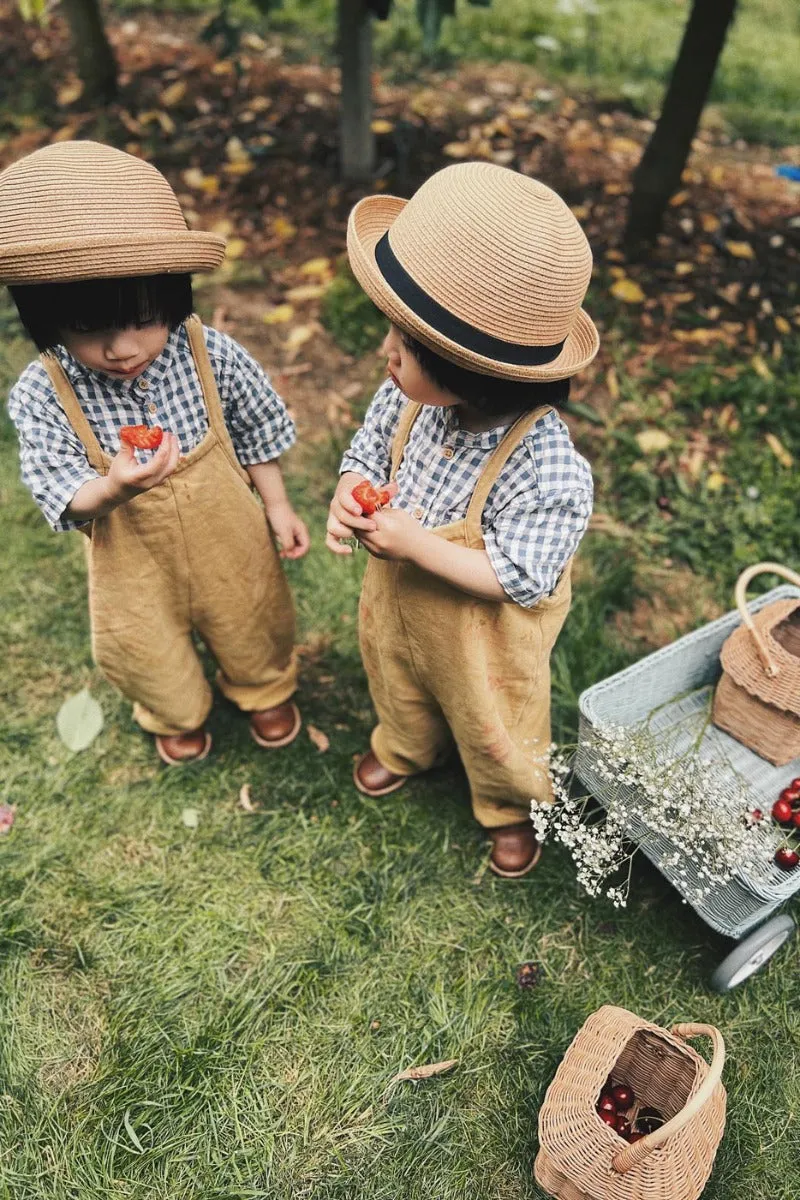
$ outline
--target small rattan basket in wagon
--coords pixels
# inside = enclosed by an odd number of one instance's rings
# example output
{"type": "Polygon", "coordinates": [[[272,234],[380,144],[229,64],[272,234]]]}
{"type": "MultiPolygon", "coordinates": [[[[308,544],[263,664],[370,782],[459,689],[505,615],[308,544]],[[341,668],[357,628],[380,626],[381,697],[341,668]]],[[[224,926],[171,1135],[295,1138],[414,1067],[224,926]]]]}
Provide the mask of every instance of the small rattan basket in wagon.
{"type": "Polygon", "coordinates": [[[567,1050],[546,1093],[539,1117],[539,1150],[533,1171],[540,1187],[559,1200],[696,1200],[707,1182],[725,1126],[726,1094],[720,1080],[725,1056],[723,1037],[714,1027],[702,1024],[681,1024],[667,1031],[622,1008],[606,1005],[589,1017],[567,1050]],[[596,1111],[597,1100],[609,1076],[614,1084],[624,1082],[635,1092],[636,1108],[655,1107],[666,1119],[664,1126],[631,1145],[601,1120],[596,1111]],[[713,1042],[713,1058],[709,1065],[684,1039],[707,1035],[713,1042]]]}
{"type": "MultiPolygon", "coordinates": [[[[711,702],[721,673],[720,654],[728,638],[743,622],[737,609],[651,654],[583,692],[579,700],[580,723],[574,773],[600,803],[609,798],[609,784],[597,765],[595,730],[611,725],[626,728],[647,724],[665,761],[674,761],[689,751],[703,756],[713,767],[720,796],[730,789],[732,819],[740,819],[741,811],[733,809],[741,781],[745,782],[749,805],[768,813],[781,790],[800,774],[800,757],[776,767],[711,722],[711,702]]],[[[791,914],[775,912],[800,889],[800,867],[785,873],[773,862],[774,851],[784,840],[778,829],[765,831],[764,861],[756,868],[737,871],[727,883],[716,885],[694,909],[714,930],[738,942],[712,972],[711,985],[722,992],[735,987],[764,965],[795,930],[791,914]]],[[[666,838],[633,819],[626,829],[629,837],[685,898],[688,884],[668,865],[674,847],[666,838]]],[[[781,602],[800,603],[800,586],[781,585],[747,603],[747,610],[753,617],[768,606],[781,602]]]]}

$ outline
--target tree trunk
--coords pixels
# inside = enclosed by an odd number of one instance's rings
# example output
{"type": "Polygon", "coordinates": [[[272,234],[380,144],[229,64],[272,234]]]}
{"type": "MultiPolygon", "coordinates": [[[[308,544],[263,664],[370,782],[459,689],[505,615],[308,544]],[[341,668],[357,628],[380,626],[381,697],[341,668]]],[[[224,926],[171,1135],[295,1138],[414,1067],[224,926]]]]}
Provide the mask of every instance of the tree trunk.
{"type": "Polygon", "coordinates": [[[117,93],[117,64],[105,31],[99,0],[62,0],[62,5],[70,28],[73,45],[78,61],[78,71],[84,85],[84,95],[90,103],[105,104],[114,99],[117,93]]]}
{"type": "Polygon", "coordinates": [[[661,115],[633,177],[633,189],[624,243],[630,248],[653,242],[658,234],[669,198],[678,188],[725,40],[735,12],[736,0],[694,0],[664,101],[661,115]]]}
{"type": "Polygon", "coordinates": [[[343,178],[348,181],[363,182],[370,180],[374,172],[374,138],[371,127],[372,121],[371,73],[372,61],[372,16],[364,0],[338,0],[338,34],[341,80],[341,169],[343,178]]]}

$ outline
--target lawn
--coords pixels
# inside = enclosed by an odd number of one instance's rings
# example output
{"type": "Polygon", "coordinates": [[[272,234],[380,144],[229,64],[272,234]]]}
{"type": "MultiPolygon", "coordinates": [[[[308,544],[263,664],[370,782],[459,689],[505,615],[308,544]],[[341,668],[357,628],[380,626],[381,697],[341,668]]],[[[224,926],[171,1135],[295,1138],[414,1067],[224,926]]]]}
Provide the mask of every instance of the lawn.
{"type": "MultiPolygon", "coordinates": [[[[726,947],[649,867],[637,869],[630,907],[619,911],[584,897],[563,854],[550,850],[533,876],[514,884],[486,872],[487,851],[470,819],[462,777],[454,767],[375,803],[359,797],[349,782],[353,756],[366,742],[371,712],[356,648],[355,609],[362,560],[336,561],[322,548],[323,502],[335,473],[337,446],[323,439],[290,463],[290,485],[316,536],[311,555],[288,569],[300,612],[304,668],[300,699],[306,720],[331,739],[323,754],[305,737],[274,755],[255,748],[240,717],[219,703],[212,719],[216,753],[197,769],[162,769],[119,697],[99,679],[89,657],[81,545],[49,532],[18,481],[15,442],[6,422],[0,445],[0,607],[6,651],[0,748],[1,800],[18,805],[16,827],[0,844],[0,1112],[0,1194],[11,1200],[385,1200],[519,1200],[540,1195],[531,1178],[539,1103],[563,1051],[590,1010],[612,1001],[662,1023],[694,1019],[719,1024],[728,1042],[729,1125],[706,1196],[711,1200],[794,1200],[797,1194],[799,941],[783,951],[761,975],[725,999],[708,994],[706,976],[726,947]],[[107,727],[89,750],[73,756],[59,743],[53,718],[63,698],[88,684],[102,705],[107,727]],[[403,1067],[457,1058],[455,1071],[424,1083],[391,1082],[403,1067]],[[516,971],[529,960],[542,967],[536,986],[520,988],[516,971]],[[237,801],[246,783],[258,811],[246,812],[237,801]]],[[[736,571],[756,555],[798,559],[795,485],[762,441],[769,403],[784,405],[783,437],[797,454],[798,364],[788,351],[767,381],[746,370],[733,382],[703,367],[678,378],[666,416],[658,386],[621,374],[621,416],[602,423],[576,421],[579,439],[597,463],[599,493],[615,524],[613,536],[589,535],[582,552],[575,606],[554,659],[556,725],[561,739],[572,736],[578,691],[637,655],[658,622],[697,623],[703,605],[726,605],[736,571]],[[672,433],[675,459],[707,407],[721,408],[720,385],[738,406],[740,426],[726,432],[728,486],[715,496],[661,471],[671,513],[668,521],[649,495],[659,473],[644,466],[634,431],[657,418],[672,433]]],[[[27,346],[4,321],[3,387],[28,357],[27,346]]]]}

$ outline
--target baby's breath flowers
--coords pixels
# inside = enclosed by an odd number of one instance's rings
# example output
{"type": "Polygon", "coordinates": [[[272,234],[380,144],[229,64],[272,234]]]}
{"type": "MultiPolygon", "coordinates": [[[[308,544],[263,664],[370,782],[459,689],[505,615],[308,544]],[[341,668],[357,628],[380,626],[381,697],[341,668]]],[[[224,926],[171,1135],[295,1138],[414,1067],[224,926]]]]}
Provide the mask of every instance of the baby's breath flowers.
{"type": "Polygon", "coordinates": [[[532,802],[531,818],[537,838],[542,842],[551,839],[564,845],[575,862],[578,880],[591,896],[605,895],[618,908],[627,903],[632,860],[638,846],[645,845],[649,854],[690,904],[697,905],[740,870],[745,872],[765,860],[767,831],[759,821],[748,819],[747,788],[743,779],[732,784],[730,775],[721,773],[718,765],[691,749],[674,758],[645,725],[635,727],[597,726],[580,747],[582,773],[590,778],[603,806],[589,795],[576,793],[577,779],[572,773],[573,757],[565,750],[552,746],[547,760],[553,786],[554,804],[532,802]]]}

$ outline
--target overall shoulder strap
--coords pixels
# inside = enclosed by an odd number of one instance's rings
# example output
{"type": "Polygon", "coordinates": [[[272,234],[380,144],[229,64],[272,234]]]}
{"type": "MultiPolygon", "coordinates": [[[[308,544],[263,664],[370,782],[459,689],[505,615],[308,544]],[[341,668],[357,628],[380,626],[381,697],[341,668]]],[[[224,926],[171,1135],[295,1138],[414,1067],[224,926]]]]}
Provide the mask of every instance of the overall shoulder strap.
{"type": "Polygon", "coordinates": [[[55,390],[58,401],[73,430],[85,449],[90,465],[100,474],[105,474],[107,470],[106,458],[98,441],[77,399],[74,389],[61,364],[52,352],[46,351],[40,355],[40,360],[46,371],[55,390]]]}
{"type": "Polygon", "coordinates": [[[216,437],[235,470],[249,483],[249,477],[238,461],[225,420],[216,380],[206,345],[202,322],[196,314],[192,314],[184,323],[189,340],[190,347],[201,386],[210,428],[216,437]]]}
{"type": "Polygon", "coordinates": [[[399,468],[411,430],[422,408],[420,404],[409,400],[401,416],[392,444],[392,455],[390,479],[394,479],[399,468]]]}
{"type": "Polygon", "coordinates": [[[522,415],[511,427],[490,456],[481,473],[469,504],[465,520],[467,545],[471,547],[480,546],[482,542],[482,515],[488,497],[504,466],[525,437],[542,417],[552,410],[552,406],[545,405],[522,415]]]}

